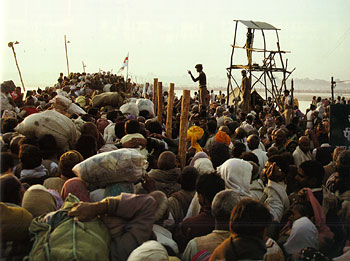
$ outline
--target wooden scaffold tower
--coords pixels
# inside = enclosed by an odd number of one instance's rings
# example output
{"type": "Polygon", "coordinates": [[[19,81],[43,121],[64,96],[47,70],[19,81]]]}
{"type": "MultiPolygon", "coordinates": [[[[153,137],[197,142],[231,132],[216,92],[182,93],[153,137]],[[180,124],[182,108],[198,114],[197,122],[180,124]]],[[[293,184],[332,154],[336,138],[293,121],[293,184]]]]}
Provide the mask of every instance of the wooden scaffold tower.
{"type": "MultiPolygon", "coordinates": [[[[232,70],[246,70],[250,80],[252,92],[254,91],[254,87],[260,85],[264,87],[265,91],[265,98],[267,101],[268,93],[280,108],[283,108],[283,91],[287,89],[287,81],[289,77],[295,69],[295,68],[289,71],[287,68],[288,64],[288,59],[284,59],[283,55],[291,52],[281,50],[280,45],[278,32],[280,29],[275,28],[273,25],[263,22],[240,20],[235,20],[235,25],[234,40],[233,40],[231,57],[230,61],[230,65],[227,69],[228,84],[227,85],[227,104],[237,106],[239,101],[242,100],[242,95],[240,85],[240,80],[236,80],[235,76],[233,75],[232,70]],[[268,50],[267,47],[265,33],[266,30],[275,31],[277,41],[275,50],[268,50]],[[239,46],[237,42],[237,32],[239,24],[243,24],[247,29],[246,42],[244,46],[239,46]],[[243,65],[235,64],[236,60],[235,58],[240,50],[245,50],[248,62],[247,65],[243,65]],[[254,48],[254,36],[257,31],[261,31],[263,42],[263,48],[254,48]],[[259,53],[263,55],[261,64],[252,62],[253,54],[258,54],[259,53]],[[277,79],[277,73],[282,75],[277,79]]],[[[254,104],[254,99],[251,100],[254,104]]]]}

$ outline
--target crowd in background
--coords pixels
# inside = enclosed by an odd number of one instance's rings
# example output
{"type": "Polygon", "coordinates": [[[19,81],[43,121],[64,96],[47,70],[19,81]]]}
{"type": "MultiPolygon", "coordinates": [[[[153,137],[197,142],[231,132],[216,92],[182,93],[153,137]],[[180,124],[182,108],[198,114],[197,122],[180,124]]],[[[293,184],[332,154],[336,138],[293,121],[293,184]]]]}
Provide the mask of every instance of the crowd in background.
{"type": "MultiPolygon", "coordinates": [[[[55,86],[24,93],[10,81],[1,84],[1,145],[0,210],[2,259],[29,256],[33,260],[56,255],[68,260],[68,252],[82,260],[102,260],[106,257],[112,260],[348,260],[350,239],[350,152],[345,148],[331,146],[329,140],[329,100],[314,97],[307,112],[301,112],[285,91],[285,108],[278,108],[271,98],[263,104],[254,106],[248,114],[226,104],[224,95],[209,93],[210,106],[199,105],[197,96],[192,97],[187,132],[186,166],[181,168],[178,152],[181,109],[181,97],[175,97],[172,118],[172,137],[165,135],[167,98],[168,94],[164,92],[163,119],[160,123],[152,109],[122,110],[121,104],[134,108],[141,99],[152,99],[152,84],[138,85],[110,73],[72,73],[66,77],[61,73],[55,86]],[[24,135],[18,131],[18,127],[35,115],[49,110],[56,111],[71,121],[79,134],[76,140],[67,147],[60,146],[56,137],[50,132],[37,136],[29,132],[24,135]],[[104,185],[80,177],[78,165],[98,180],[102,178],[98,169],[91,167],[94,160],[99,159],[102,163],[95,165],[106,171],[112,172],[107,159],[117,151],[124,155],[135,152],[147,161],[144,173],[136,180],[104,180],[104,185]],[[103,94],[118,93],[122,99],[122,104],[105,103],[95,106],[94,97],[103,94]],[[60,96],[79,106],[79,113],[72,113],[56,106],[60,96]],[[85,224],[85,230],[78,230],[85,224]]],[[[138,163],[124,161],[131,170],[138,163]]]]}

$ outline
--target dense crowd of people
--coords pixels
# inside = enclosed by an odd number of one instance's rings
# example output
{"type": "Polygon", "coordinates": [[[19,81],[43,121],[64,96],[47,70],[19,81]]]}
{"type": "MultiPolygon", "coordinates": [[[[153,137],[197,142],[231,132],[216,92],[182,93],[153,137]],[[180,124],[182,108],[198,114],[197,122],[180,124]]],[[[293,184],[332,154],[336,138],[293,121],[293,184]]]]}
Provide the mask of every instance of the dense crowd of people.
{"type": "Polygon", "coordinates": [[[10,80],[1,84],[1,154],[0,201],[1,259],[12,260],[27,257],[33,260],[53,259],[66,260],[300,260],[348,260],[350,256],[350,152],[342,147],[333,148],[329,143],[329,101],[320,97],[311,102],[310,108],[303,114],[285,91],[285,108],[277,108],[270,98],[264,104],[251,107],[249,114],[227,105],[222,94],[209,93],[207,106],[200,104],[196,96],[191,98],[187,138],[186,165],[182,166],[178,155],[181,107],[181,97],[175,97],[173,111],[171,137],[166,136],[166,122],[167,92],[163,93],[164,102],[163,121],[159,122],[153,107],[141,107],[142,101],[152,99],[152,84],[138,85],[110,73],[72,73],[65,77],[62,73],[53,87],[29,91],[25,95],[10,80]],[[20,131],[37,115],[45,115],[47,111],[52,111],[73,125],[43,125],[35,119],[31,131],[20,131]],[[59,128],[74,128],[77,137],[62,145],[59,128]],[[97,97],[110,97],[117,93],[121,102],[106,98],[103,102],[97,102],[97,97]]]}

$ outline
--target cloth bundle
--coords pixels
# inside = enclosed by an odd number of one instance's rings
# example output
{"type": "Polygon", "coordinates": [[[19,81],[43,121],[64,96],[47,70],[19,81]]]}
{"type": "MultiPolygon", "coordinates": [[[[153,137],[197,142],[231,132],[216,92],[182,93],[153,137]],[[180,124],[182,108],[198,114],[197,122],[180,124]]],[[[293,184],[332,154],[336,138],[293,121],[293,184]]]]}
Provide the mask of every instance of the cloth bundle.
{"type": "Polygon", "coordinates": [[[65,97],[60,95],[56,95],[51,101],[50,99],[50,103],[52,103],[54,108],[58,111],[64,114],[66,114],[68,111],[68,114],[76,114],[80,115],[85,114],[87,113],[80,107],[74,103],[69,99],[65,97]]]}
{"type": "Polygon", "coordinates": [[[91,157],[78,164],[73,168],[73,172],[84,181],[94,186],[105,187],[110,184],[126,181],[129,182],[135,182],[139,180],[144,173],[145,175],[148,163],[145,157],[139,153],[136,149],[120,149],[118,150],[101,153],[91,157]]]}
{"type": "Polygon", "coordinates": [[[100,107],[108,105],[115,107],[118,107],[122,105],[124,100],[124,98],[117,92],[104,92],[93,97],[92,102],[93,107],[100,107]]]}
{"type": "Polygon", "coordinates": [[[138,106],[139,112],[143,111],[144,110],[148,111],[150,115],[154,116],[155,115],[154,110],[154,104],[151,100],[147,99],[141,99],[143,98],[136,100],[136,105],[138,106]]]}
{"type": "Polygon", "coordinates": [[[55,139],[57,143],[58,147],[64,150],[68,150],[74,146],[79,138],[80,134],[75,125],[69,118],[62,114],[58,112],[49,110],[43,112],[37,113],[30,115],[23,120],[15,129],[19,133],[29,137],[33,137],[40,138],[47,134],[51,134],[55,139]]]}
{"type": "Polygon", "coordinates": [[[120,107],[120,111],[124,114],[130,114],[135,116],[136,117],[140,116],[139,115],[139,109],[137,105],[133,102],[129,102],[129,103],[124,104],[120,107]]]}

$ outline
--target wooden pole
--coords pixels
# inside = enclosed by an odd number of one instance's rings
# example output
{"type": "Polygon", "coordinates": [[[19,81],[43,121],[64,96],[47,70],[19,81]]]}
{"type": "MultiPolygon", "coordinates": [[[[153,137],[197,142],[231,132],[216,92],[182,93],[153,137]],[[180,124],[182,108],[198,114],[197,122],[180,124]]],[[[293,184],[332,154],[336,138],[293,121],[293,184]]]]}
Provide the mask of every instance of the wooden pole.
{"type": "Polygon", "coordinates": [[[335,83],[332,76],[331,78],[331,90],[332,104],[334,104],[334,85],[335,83]]]}
{"type": "MultiPolygon", "coordinates": [[[[233,42],[231,55],[230,62],[230,66],[228,70],[228,76],[227,93],[227,107],[229,104],[230,91],[229,88],[231,84],[231,89],[232,87],[231,81],[232,73],[232,68],[234,55],[234,51],[235,47],[234,48],[236,41],[236,35],[237,31],[238,21],[234,21],[236,22],[235,27],[234,39],[233,42]]],[[[233,89],[232,91],[233,97],[234,97],[233,89]]]]}
{"type": "Polygon", "coordinates": [[[70,74],[69,69],[68,55],[67,50],[67,46],[66,35],[64,35],[65,46],[65,50],[66,58],[67,66],[68,76],[70,74]]]}
{"type": "Polygon", "coordinates": [[[180,126],[179,137],[179,146],[178,153],[180,158],[181,168],[185,167],[186,163],[187,140],[187,133],[188,119],[190,103],[190,90],[183,90],[183,94],[181,108],[180,126]]]}
{"type": "Polygon", "coordinates": [[[292,106],[292,117],[294,117],[294,81],[292,78],[291,83],[291,92],[292,106]]]}
{"type": "Polygon", "coordinates": [[[17,69],[18,69],[19,74],[22,85],[24,91],[25,93],[25,88],[21,73],[18,63],[16,56],[16,54],[14,48],[14,44],[18,44],[17,40],[15,43],[11,42],[10,41],[9,45],[11,48],[13,52],[14,57],[17,69]]]}
{"type": "Polygon", "coordinates": [[[86,64],[85,66],[84,61],[82,61],[83,70],[84,74],[86,72],[85,70],[86,64]]]}
{"type": "Polygon", "coordinates": [[[128,74],[129,60],[129,54],[128,52],[127,59],[128,59],[127,62],[127,66],[126,81],[126,87],[127,93],[129,91],[128,86],[128,74]]]}
{"type": "Polygon", "coordinates": [[[158,105],[157,107],[158,103],[157,105],[158,99],[157,94],[158,78],[154,78],[153,89],[153,95],[154,111],[155,115],[157,115],[157,109],[158,105]]]}
{"type": "Polygon", "coordinates": [[[174,83],[170,83],[169,88],[168,98],[167,109],[166,129],[166,133],[167,137],[171,139],[172,137],[172,118],[174,98],[174,83]]]}
{"type": "Polygon", "coordinates": [[[157,99],[158,105],[157,118],[160,124],[162,125],[162,121],[163,107],[163,95],[162,86],[162,82],[158,82],[157,88],[158,100],[157,99]]]}

